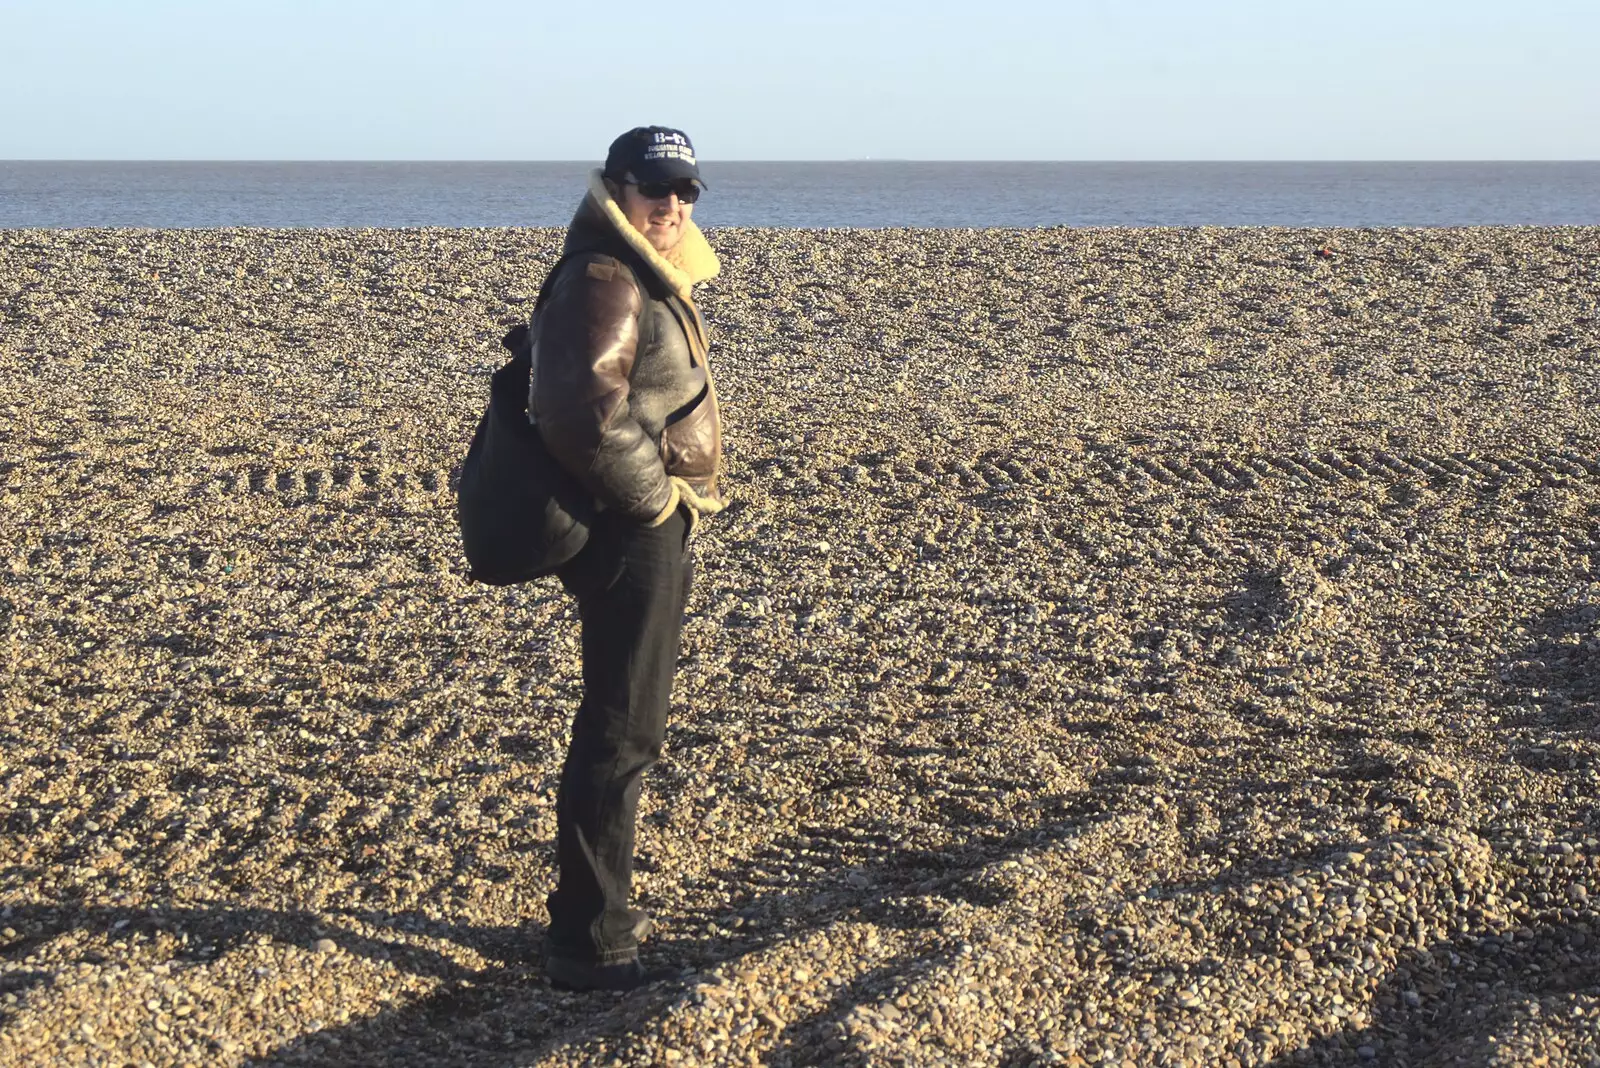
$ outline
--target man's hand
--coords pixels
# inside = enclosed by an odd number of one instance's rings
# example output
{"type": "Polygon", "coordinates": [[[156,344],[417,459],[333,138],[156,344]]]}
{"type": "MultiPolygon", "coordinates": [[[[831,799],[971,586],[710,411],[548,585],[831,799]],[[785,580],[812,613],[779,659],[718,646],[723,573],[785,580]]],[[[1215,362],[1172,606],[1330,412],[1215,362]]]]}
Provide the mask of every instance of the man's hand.
{"type": "Polygon", "coordinates": [[[667,505],[647,524],[653,527],[665,522],[681,504],[688,506],[690,513],[690,531],[694,529],[702,515],[714,514],[723,510],[726,502],[702,496],[685,480],[678,476],[670,476],[671,496],[667,505]]]}

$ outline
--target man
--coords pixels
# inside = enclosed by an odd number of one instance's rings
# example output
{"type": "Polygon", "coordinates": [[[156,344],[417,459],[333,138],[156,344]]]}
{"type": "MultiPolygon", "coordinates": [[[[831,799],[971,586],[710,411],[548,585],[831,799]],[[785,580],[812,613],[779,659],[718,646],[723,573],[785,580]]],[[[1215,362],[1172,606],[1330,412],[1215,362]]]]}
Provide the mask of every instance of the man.
{"type": "Polygon", "coordinates": [[[545,971],[553,984],[566,989],[630,989],[654,978],[639,963],[638,946],[649,920],[630,906],[635,820],[642,774],[659,759],[691,573],[688,538],[700,516],[719,511],[720,422],[707,360],[706,327],[692,299],[692,285],[717,275],[720,263],[690,218],[703,185],[691,142],[681,131],[653,126],[632,129],[616,139],[568,228],[563,257],[532,327],[533,363],[528,410],[552,456],[594,496],[599,510],[585,547],[558,575],[579,606],[584,690],[561,778],[557,804],[558,885],[550,897],[545,971]]]}

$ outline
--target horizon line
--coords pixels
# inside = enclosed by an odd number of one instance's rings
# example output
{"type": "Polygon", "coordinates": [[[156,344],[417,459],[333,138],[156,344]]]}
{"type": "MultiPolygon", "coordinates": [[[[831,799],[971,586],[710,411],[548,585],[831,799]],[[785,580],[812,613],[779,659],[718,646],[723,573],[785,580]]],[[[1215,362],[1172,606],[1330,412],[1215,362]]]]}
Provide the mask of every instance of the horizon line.
{"type": "MultiPolygon", "coordinates": [[[[710,166],[733,164],[772,164],[801,165],[875,163],[968,164],[1515,164],[1553,164],[1600,163],[1600,158],[1214,158],[1162,158],[1028,159],[1016,158],[940,159],[916,157],[875,157],[867,156],[824,159],[781,159],[731,158],[708,161],[710,166]]],[[[141,157],[27,157],[0,157],[0,164],[29,163],[232,163],[245,164],[288,163],[311,164],[548,164],[597,167],[597,161],[572,159],[459,158],[345,158],[141,157]]]]}

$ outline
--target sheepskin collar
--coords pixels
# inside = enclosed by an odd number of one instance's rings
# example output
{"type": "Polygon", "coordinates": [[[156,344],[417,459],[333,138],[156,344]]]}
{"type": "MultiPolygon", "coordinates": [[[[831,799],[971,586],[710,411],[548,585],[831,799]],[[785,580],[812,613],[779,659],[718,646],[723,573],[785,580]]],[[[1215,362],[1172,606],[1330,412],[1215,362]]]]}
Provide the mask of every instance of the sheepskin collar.
{"type": "Polygon", "coordinates": [[[630,224],[605,185],[600,169],[591,172],[587,197],[574,221],[574,228],[596,221],[592,217],[598,215],[661,280],[680,300],[691,301],[692,286],[716,276],[720,271],[720,261],[692,219],[688,221],[677,245],[667,253],[658,252],[638,230],[630,224]]]}

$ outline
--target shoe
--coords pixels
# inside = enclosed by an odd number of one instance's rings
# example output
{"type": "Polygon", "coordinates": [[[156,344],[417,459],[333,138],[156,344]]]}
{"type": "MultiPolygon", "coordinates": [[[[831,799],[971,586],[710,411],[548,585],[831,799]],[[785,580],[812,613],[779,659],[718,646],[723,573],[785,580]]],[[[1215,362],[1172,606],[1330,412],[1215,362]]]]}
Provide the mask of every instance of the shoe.
{"type": "Polygon", "coordinates": [[[630,991],[646,985],[676,976],[677,972],[666,968],[647,969],[636,959],[613,963],[584,962],[561,957],[546,957],[545,966],[546,975],[553,989],[568,991],[630,991]]]}

